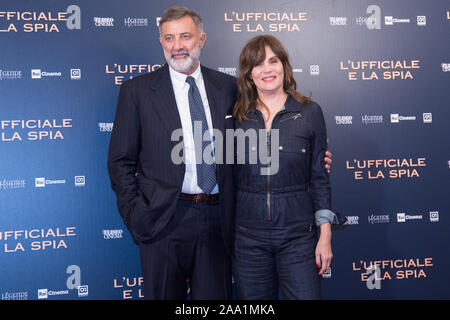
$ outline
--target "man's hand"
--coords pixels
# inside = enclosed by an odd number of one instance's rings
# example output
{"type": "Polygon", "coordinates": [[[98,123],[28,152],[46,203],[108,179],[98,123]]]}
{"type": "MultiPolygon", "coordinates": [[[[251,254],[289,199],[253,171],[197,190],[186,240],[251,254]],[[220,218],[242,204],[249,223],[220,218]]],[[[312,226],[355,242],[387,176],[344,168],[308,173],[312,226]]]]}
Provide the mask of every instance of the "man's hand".
{"type": "MultiPolygon", "coordinates": [[[[331,152],[328,149],[325,153],[325,159],[324,157],[325,163],[326,161],[325,168],[326,168],[328,173],[330,173],[332,160],[331,158],[332,156],[331,152]]],[[[329,140],[327,138],[327,144],[329,144],[329,140]]]]}

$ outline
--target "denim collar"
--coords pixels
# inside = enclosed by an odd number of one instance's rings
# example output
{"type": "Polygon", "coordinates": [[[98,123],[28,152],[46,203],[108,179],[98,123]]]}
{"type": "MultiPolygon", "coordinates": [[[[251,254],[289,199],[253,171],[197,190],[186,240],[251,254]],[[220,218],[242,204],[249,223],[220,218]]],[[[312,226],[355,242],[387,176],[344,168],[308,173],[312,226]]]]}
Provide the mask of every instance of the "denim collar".
{"type": "MultiPolygon", "coordinates": [[[[281,111],[292,112],[297,112],[302,111],[302,110],[305,106],[306,105],[302,104],[296,100],[295,99],[291,94],[288,94],[288,96],[285,103],[282,107],[279,112],[281,111]]],[[[256,109],[260,112],[259,108],[257,106],[256,109]]]]}

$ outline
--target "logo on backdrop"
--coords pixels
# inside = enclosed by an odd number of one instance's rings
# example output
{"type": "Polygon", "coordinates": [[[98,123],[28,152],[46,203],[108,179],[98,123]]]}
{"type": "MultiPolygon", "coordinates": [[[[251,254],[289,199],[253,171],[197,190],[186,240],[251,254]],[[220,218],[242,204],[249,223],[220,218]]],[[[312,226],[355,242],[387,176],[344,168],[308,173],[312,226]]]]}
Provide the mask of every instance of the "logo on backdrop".
{"type": "Polygon", "coordinates": [[[237,68],[235,67],[218,67],[218,71],[224,73],[225,73],[229,75],[234,76],[236,77],[237,75],[237,68]]]}
{"type": "Polygon", "coordinates": [[[432,113],[423,113],[423,122],[426,123],[432,123],[432,113]]]}
{"type": "Polygon", "coordinates": [[[358,225],[359,223],[359,216],[346,216],[347,220],[346,225],[358,225]]]}
{"type": "Polygon", "coordinates": [[[429,221],[432,222],[439,222],[439,212],[437,211],[431,211],[427,214],[418,214],[412,215],[404,213],[397,213],[397,222],[399,223],[403,223],[408,222],[414,220],[421,220],[425,221],[429,216],[429,221]]]}
{"type": "Polygon", "coordinates": [[[46,187],[46,185],[50,185],[65,184],[66,182],[66,180],[62,179],[47,179],[43,177],[37,177],[39,178],[35,178],[35,187],[38,188],[46,187]]]}
{"type": "Polygon", "coordinates": [[[347,26],[347,17],[329,17],[329,21],[331,26],[347,26]]]}
{"type": "Polygon", "coordinates": [[[426,157],[418,157],[416,158],[399,158],[368,160],[361,160],[355,159],[346,161],[346,170],[352,172],[354,180],[376,180],[399,179],[419,178],[422,173],[423,175],[422,168],[426,166],[426,157]]]}
{"type": "Polygon", "coordinates": [[[363,116],[362,117],[362,123],[367,125],[370,124],[382,124],[383,122],[383,116],[381,115],[365,115],[363,116]]]}
{"type": "Polygon", "coordinates": [[[397,114],[390,114],[390,122],[393,123],[399,123],[401,121],[415,121],[416,119],[416,117],[414,116],[404,116],[397,114]]]}
{"type": "Polygon", "coordinates": [[[12,70],[4,70],[0,69],[0,81],[5,80],[12,80],[21,79],[22,77],[22,71],[12,70]]]}
{"type": "Polygon", "coordinates": [[[115,63],[111,65],[105,65],[105,74],[109,74],[114,75],[114,84],[119,86],[126,80],[131,79],[135,76],[146,73],[152,72],[160,68],[163,65],[157,64],[142,64],[138,65],[132,64],[128,65],[123,65],[115,63]]]}
{"type": "Polygon", "coordinates": [[[48,299],[49,297],[56,296],[67,295],[69,294],[69,290],[50,290],[47,288],[43,289],[38,289],[38,299],[48,299]]]}
{"type": "Polygon", "coordinates": [[[408,18],[396,18],[392,16],[385,16],[384,19],[385,25],[392,25],[400,23],[410,23],[410,19],[408,18]]]}
{"type": "MultiPolygon", "coordinates": [[[[384,16],[384,19],[381,14],[381,8],[377,5],[371,5],[367,7],[366,13],[370,15],[366,17],[356,17],[356,24],[360,26],[366,26],[370,30],[377,30],[382,29],[382,25],[383,21],[384,21],[384,25],[389,27],[395,24],[409,24],[411,21],[411,19],[402,17],[401,18],[392,16],[384,16]]],[[[334,26],[339,25],[346,25],[346,17],[344,21],[343,17],[330,17],[330,25],[334,26]],[[345,20],[345,24],[343,23],[345,20]]],[[[421,16],[416,16],[417,26],[426,26],[426,16],[420,15],[421,16]]]]}
{"type": "MultiPolygon", "coordinates": [[[[412,215],[404,213],[397,213],[397,222],[401,223],[405,223],[406,221],[415,220],[421,220],[423,219],[423,215],[420,214],[412,215]]],[[[431,213],[430,215],[430,222],[431,220],[431,213]]]]}
{"type": "Polygon", "coordinates": [[[337,125],[350,125],[352,124],[353,116],[347,115],[345,116],[335,116],[335,120],[337,125]]]}
{"type": "Polygon", "coordinates": [[[131,18],[129,17],[124,19],[124,25],[129,28],[138,27],[148,27],[148,18],[131,18]]]}
{"type": "Polygon", "coordinates": [[[69,227],[63,227],[35,229],[16,230],[6,231],[0,231],[0,252],[11,253],[11,254],[30,251],[48,251],[62,249],[67,249],[69,246],[71,237],[76,237],[76,227],[71,226],[69,227]]]}
{"type": "Polygon", "coordinates": [[[372,215],[368,216],[368,223],[370,224],[374,224],[389,223],[390,221],[390,216],[388,215],[376,215],[370,214],[372,215]]]}
{"type": "Polygon", "coordinates": [[[429,214],[430,222],[439,222],[439,212],[437,211],[433,211],[429,212],[429,214]]]}
{"type": "Polygon", "coordinates": [[[421,68],[420,64],[420,60],[349,60],[340,62],[339,66],[342,71],[346,72],[348,80],[356,81],[357,80],[410,80],[414,79],[415,71],[421,68]]]}
{"type": "MultiPolygon", "coordinates": [[[[44,177],[37,177],[39,178],[35,178],[35,187],[38,188],[43,188],[47,186],[47,185],[51,185],[66,184],[66,180],[64,179],[47,179],[44,177]]],[[[86,183],[86,179],[85,176],[75,176],[74,179],[74,186],[77,187],[84,187],[86,183]]]]}
{"type": "MultiPolygon", "coordinates": [[[[363,125],[382,124],[384,123],[384,115],[361,115],[361,122],[363,125]]],[[[408,115],[390,114],[387,118],[391,119],[385,122],[388,123],[399,123],[405,121],[414,121],[421,120],[414,116],[408,115]]],[[[353,116],[347,115],[345,116],[334,116],[335,121],[337,125],[353,125],[353,116]]],[[[432,113],[422,113],[422,120],[424,124],[432,124],[432,113]]]]}
{"type": "Polygon", "coordinates": [[[43,71],[40,69],[31,69],[31,78],[34,79],[41,79],[44,77],[61,77],[63,73],[59,72],[51,72],[43,71]]]}
{"type": "Polygon", "coordinates": [[[442,71],[445,72],[450,72],[450,63],[441,63],[442,71]]]}
{"type": "Polygon", "coordinates": [[[417,25],[420,26],[426,26],[426,16],[417,16],[417,25]]]}
{"type": "Polygon", "coordinates": [[[94,17],[93,19],[95,27],[113,27],[114,25],[114,18],[110,17],[94,17]]]}
{"type": "Polygon", "coordinates": [[[65,140],[63,132],[69,128],[72,128],[72,119],[64,118],[62,119],[46,119],[12,120],[1,120],[0,125],[0,142],[38,141],[49,140],[51,141],[56,140],[65,140]]]}
{"type": "Polygon", "coordinates": [[[320,73],[320,66],[318,65],[310,65],[310,74],[314,76],[319,75],[320,73]]]}
{"type": "Polygon", "coordinates": [[[25,188],[26,182],[24,179],[0,179],[0,191],[4,190],[23,189],[25,188]]]}
{"type": "Polygon", "coordinates": [[[1,294],[1,299],[4,300],[28,300],[28,292],[17,292],[9,293],[11,292],[6,292],[1,294]]]}
{"type": "Polygon", "coordinates": [[[123,230],[121,229],[118,229],[114,230],[104,230],[102,231],[103,237],[105,240],[116,239],[122,239],[123,235],[123,230]]]}
{"type": "Polygon", "coordinates": [[[70,69],[70,76],[71,80],[80,80],[81,78],[81,69],[70,69]]]}
{"type": "Polygon", "coordinates": [[[74,180],[75,182],[75,187],[84,187],[86,183],[86,179],[85,176],[75,176],[74,180]]]}
{"type": "Polygon", "coordinates": [[[296,12],[237,12],[233,11],[224,13],[224,21],[232,25],[232,31],[236,33],[241,32],[297,32],[301,30],[300,26],[307,21],[307,13],[298,11],[296,12]]]}
{"type": "Polygon", "coordinates": [[[113,122],[103,123],[105,122],[99,122],[98,125],[99,131],[102,132],[112,132],[113,126],[113,122]]]}
{"type": "Polygon", "coordinates": [[[45,12],[41,11],[0,11],[0,32],[20,32],[35,33],[39,32],[42,33],[61,32],[65,26],[68,30],[77,30],[81,29],[81,10],[79,6],[75,5],[69,5],[65,11],[52,12],[51,10],[45,12]]]}

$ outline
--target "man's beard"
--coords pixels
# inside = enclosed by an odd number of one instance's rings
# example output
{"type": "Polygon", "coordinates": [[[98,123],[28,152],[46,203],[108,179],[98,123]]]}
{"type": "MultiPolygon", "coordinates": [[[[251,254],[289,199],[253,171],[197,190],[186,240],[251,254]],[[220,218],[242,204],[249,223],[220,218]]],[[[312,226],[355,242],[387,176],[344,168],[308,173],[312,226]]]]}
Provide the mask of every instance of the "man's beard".
{"type": "Polygon", "coordinates": [[[166,60],[171,67],[176,71],[185,74],[193,70],[196,66],[199,60],[199,57],[201,52],[200,43],[194,47],[190,53],[186,50],[173,51],[169,53],[165,54],[166,60]],[[184,58],[175,59],[173,56],[178,54],[184,54],[188,55],[184,58]]]}

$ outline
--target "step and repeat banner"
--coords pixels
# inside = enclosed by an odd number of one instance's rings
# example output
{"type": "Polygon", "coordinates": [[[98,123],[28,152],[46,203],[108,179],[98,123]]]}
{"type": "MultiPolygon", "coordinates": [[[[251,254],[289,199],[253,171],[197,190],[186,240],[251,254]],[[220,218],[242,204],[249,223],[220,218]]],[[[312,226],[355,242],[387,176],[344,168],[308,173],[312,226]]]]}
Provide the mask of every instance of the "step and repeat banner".
{"type": "Polygon", "coordinates": [[[279,38],[288,50],[300,92],[317,102],[323,107],[333,159],[332,169],[333,207],[349,219],[346,227],[333,233],[333,264],[323,280],[323,297],[327,299],[449,299],[450,229],[450,142],[448,124],[450,117],[450,1],[321,0],[309,1],[230,0],[150,1],[145,0],[73,1],[16,1],[0,0],[0,294],[2,300],[37,299],[143,299],[138,249],[119,215],[107,172],[107,153],[120,84],[132,77],[157,70],[166,62],[159,42],[158,21],[165,8],[181,4],[197,11],[203,16],[207,41],[201,57],[202,65],[236,76],[240,50],[252,36],[269,33],[279,38]]]}

